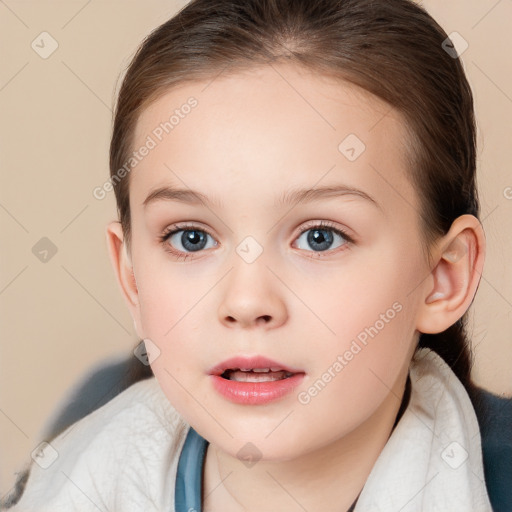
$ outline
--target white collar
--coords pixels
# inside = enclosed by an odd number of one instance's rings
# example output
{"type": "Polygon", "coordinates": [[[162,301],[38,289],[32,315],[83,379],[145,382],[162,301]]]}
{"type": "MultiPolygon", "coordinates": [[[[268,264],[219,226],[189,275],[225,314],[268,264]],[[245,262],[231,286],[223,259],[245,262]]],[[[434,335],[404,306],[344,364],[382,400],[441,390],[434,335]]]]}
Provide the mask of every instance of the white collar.
{"type": "Polygon", "coordinates": [[[442,358],[430,349],[422,348],[417,351],[410,365],[411,391],[410,401],[373,468],[358,499],[354,512],[416,512],[420,511],[492,512],[485,484],[483,469],[480,432],[475,412],[465,388],[442,358]]]}

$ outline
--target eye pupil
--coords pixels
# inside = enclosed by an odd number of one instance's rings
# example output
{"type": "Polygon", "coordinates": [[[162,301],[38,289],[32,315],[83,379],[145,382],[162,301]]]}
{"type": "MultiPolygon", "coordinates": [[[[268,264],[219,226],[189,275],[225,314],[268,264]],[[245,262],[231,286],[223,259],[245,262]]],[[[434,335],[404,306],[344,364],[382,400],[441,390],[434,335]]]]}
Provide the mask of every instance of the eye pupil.
{"type": "Polygon", "coordinates": [[[333,235],[329,230],[325,230],[315,229],[316,230],[311,230],[308,236],[308,243],[314,247],[316,245],[321,250],[328,248],[333,242],[333,235]]]}
{"type": "Polygon", "coordinates": [[[206,242],[206,238],[205,233],[195,230],[185,230],[182,235],[182,240],[181,241],[184,247],[188,250],[196,251],[197,250],[201,250],[204,246],[206,242]]]}

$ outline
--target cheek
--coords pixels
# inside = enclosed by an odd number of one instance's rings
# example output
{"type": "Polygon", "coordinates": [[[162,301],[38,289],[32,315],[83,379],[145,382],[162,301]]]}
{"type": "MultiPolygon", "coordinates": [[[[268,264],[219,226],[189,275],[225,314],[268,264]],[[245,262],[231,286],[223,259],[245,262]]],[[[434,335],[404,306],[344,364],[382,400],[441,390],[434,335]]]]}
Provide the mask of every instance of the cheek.
{"type": "Polygon", "coordinates": [[[185,370],[183,362],[193,361],[199,366],[205,342],[202,335],[205,331],[205,313],[204,308],[208,298],[208,293],[212,286],[207,279],[199,279],[188,276],[183,272],[173,270],[166,266],[149,265],[136,277],[139,284],[138,293],[140,309],[140,321],[143,334],[145,338],[149,338],[160,350],[160,356],[152,367],[154,371],[169,372],[179,378],[181,373],[185,370]]]}
{"type": "Polygon", "coordinates": [[[341,273],[330,282],[328,289],[311,297],[313,303],[322,304],[318,311],[329,330],[323,329],[323,341],[314,351],[322,356],[315,366],[315,377],[329,370],[336,375],[336,384],[330,387],[335,394],[330,399],[336,400],[336,391],[342,394],[351,389],[350,395],[343,398],[347,406],[381,399],[393,385],[408,363],[414,349],[415,331],[416,299],[413,292],[422,273],[418,259],[412,255],[404,261],[394,252],[394,243],[383,247],[373,262],[362,257],[360,263],[351,266],[350,274],[341,273]]]}
{"type": "Polygon", "coordinates": [[[171,339],[187,325],[189,330],[197,328],[197,321],[196,317],[198,306],[211,289],[215,281],[210,282],[206,276],[200,278],[191,271],[191,267],[181,266],[159,261],[148,262],[141,265],[142,269],[137,275],[138,294],[140,306],[141,322],[146,337],[165,340],[171,339]]]}
{"type": "Polygon", "coordinates": [[[151,364],[151,368],[163,391],[170,402],[189,423],[195,419],[187,414],[195,409],[190,404],[191,391],[201,404],[205,399],[201,395],[201,384],[208,366],[206,349],[208,342],[203,335],[208,331],[205,327],[205,296],[211,287],[203,280],[187,278],[176,272],[172,273],[168,270],[145,276],[144,283],[139,292],[141,323],[145,337],[151,339],[160,350],[160,354],[151,364]]]}
{"type": "Polygon", "coordinates": [[[355,257],[344,267],[315,282],[311,280],[306,284],[296,288],[297,295],[302,296],[318,317],[317,324],[326,341],[331,340],[334,347],[341,348],[344,343],[358,337],[363,340],[368,329],[375,327],[380,334],[389,333],[397,329],[400,324],[412,321],[411,291],[417,286],[420,272],[414,258],[409,258],[409,263],[402,262],[397,255],[393,254],[393,244],[382,245],[381,250],[355,257]],[[336,346],[336,339],[340,342],[340,346],[336,346]]]}
{"type": "Polygon", "coordinates": [[[324,344],[314,353],[319,356],[315,363],[315,369],[308,378],[301,395],[297,398],[305,418],[312,417],[317,419],[318,428],[325,431],[317,433],[321,437],[327,439],[342,432],[349,432],[367,419],[383,402],[389,394],[397,394],[396,383],[404,377],[414,350],[414,339],[413,316],[403,301],[392,301],[397,297],[393,294],[383,296],[384,300],[365,300],[363,309],[348,303],[345,311],[338,312],[338,316],[332,316],[336,337],[332,336],[332,341],[325,337],[324,344]]]}

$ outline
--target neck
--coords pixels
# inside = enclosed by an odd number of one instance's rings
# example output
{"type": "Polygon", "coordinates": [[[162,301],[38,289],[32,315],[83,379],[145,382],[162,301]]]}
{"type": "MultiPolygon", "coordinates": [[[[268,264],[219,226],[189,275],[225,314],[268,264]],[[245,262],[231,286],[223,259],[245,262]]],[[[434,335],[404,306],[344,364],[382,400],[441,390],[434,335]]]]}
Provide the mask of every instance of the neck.
{"type": "Polygon", "coordinates": [[[297,512],[333,509],[333,503],[338,511],[348,510],[360,494],[374,464],[385,445],[393,429],[407,405],[410,391],[410,383],[407,377],[407,388],[403,380],[390,391],[383,403],[364,423],[347,435],[330,443],[315,451],[287,461],[269,461],[261,460],[251,467],[212,444],[208,446],[204,468],[203,491],[203,512],[237,512],[281,510],[287,512],[297,512]]]}

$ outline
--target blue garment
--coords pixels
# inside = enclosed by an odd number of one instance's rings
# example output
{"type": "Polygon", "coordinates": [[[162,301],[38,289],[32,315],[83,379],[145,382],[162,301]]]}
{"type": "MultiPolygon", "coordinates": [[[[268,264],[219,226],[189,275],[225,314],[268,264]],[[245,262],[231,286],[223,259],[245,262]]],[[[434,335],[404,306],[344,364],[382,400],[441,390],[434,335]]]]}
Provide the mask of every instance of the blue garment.
{"type": "MultiPolygon", "coordinates": [[[[209,443],[203,438],[190,426],[180,457],[178,464],[175,488],[175,512],[201,512],[202,496],[202,483],[206,450],[209,443]]],[[[348,511],[349,512],[353,511],[357,501],[357,498],[348,511]]]]}
{"type": "Polygon", "coordinates": [[[485,481],[494,512],[512,512],[512,399],[498,396],[484,389],[475,387],[471,397],[480,427],[481,433],[485,481]]]}
{"type": "Polygon", "coordinates": [[[202,480],[206,450],[209,443],[202,437],[190,426],[179,460],[176,479],[175,496],[175,512],[188,512],[192,510],[196,512],[201,512],[202,490],[202,480]]]}

